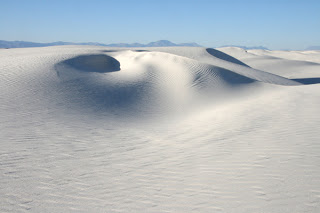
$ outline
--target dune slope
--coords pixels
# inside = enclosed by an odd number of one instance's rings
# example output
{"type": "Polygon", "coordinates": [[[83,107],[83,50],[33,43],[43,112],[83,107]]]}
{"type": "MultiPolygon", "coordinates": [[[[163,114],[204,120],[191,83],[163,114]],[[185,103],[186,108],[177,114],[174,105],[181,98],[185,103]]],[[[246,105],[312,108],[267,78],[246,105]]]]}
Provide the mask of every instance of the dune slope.
{"type": "Polygon", "coordinates": [[[87,46],[63,46],[53,47],[0,50],[0,212],[257,212],[319,212],[320,194],[320,148],[319,144],[320,132],[319,57],[319,52],[305,53],[244,51],[238,48],[222,48],[218,50],[200,47],[114,48],[87,46]]]}

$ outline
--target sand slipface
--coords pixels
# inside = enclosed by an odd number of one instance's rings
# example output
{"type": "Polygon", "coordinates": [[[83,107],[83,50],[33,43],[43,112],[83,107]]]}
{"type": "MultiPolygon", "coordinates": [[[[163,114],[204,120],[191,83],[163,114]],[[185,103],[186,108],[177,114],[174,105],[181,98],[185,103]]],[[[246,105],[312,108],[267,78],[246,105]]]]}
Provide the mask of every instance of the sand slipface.
{"type": "Polygon", "coordinates": [[[79,70],[85,72],[97,72],[102,73],[120,71],[120,64],[116,59],[112,57],[107,55],[100,54],[98,55],[94,54],[92,55],[83,55],[75,57],[74,58],[63,61],[62,64],[79,70]]]}
{"type": "Polygon", "coordinates": [[[302,51],[298,52],[247,50],[229,47],[216,49],[198,47],[112,48],[88,46],[63,46],[55,47],[1,50],[0,59],[0,163],[0,212],[185,212],[319,212],[320,184],[319,140],[320,136],[319,51],[302,51]]]}

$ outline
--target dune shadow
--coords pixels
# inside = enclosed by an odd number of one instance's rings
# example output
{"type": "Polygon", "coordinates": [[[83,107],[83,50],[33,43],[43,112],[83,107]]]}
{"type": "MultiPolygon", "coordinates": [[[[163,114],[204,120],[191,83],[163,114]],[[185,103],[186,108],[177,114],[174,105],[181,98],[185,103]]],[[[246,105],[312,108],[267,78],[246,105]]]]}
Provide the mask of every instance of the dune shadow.
{"type": "Polygon", "coordinates": [[[290,79],[300,83],[307,85],[315,84],[319,84],[320,82],[320,78],[301,78],[297,79],[290,79]]]}
{"type": "Polygon", "coordinates": [[[100,52],[119,52],[119,50],[103,50],[100,52]]]}
{"type": "Polygon", "coordinates": [[[227,82],[234,86],[242,84],[247,84],[252,83],[257,81],[253,79],[247,77],[231,71],[229,70],[222,70],[224,71],[220,71],[220,75],[222,79],[227,82]]]}
{"type": "Polygon", "coordinates": [[[144,116],[144,110],[152,108],[152,104],[145,101],[150,101],[153,89],[151,84],[148,82],[143,80],[132,83],[116,83],[111,79],[106,78],[102,79],[96,74],[87,77],[77,78],[65,81],[61,81],[59,89],[61,95],[70,109],[77,111],[88,113],[97,113],[98,115],[107,114],[119,118],[127,119],[131,117],[144,116]]]}
{"type": "Polygon", "coordinates": [[[102,54],[97,54],[99,55],[83,55],[63,61],[61,64],[66,65],[83,72],[93,72],[104,73],[111,72],[120,71],[120,62],[114,58],[110,56],[102,54]]]}
{"type": "Polygon", "coordinates": [[[151,52],[148,50],[134,50],[132,51],[139,52],[151,52]]]}
{"type": "Polygon", "coordinates": [[[207,48],[206,51],[211,55],[217,58],[227,61],[241,65],[249,67],[248,65],[233,57],[218,50],[211,48],[207,48]]]}
{"type": "Polygon", "coordinates": [[[55,70],[60,81],[60,88],[61,93],[71,108],[82,110],[84,109],[93,112],[98,112],[117,113],[128,114],[139,111],[139,107],[141,103],[151,90],[148,82],[144,81],[143,79],[128,83],[116,77],[115,71],[120,71],[120,62],[114,58],[110,56],[102,54],[88,54],[74,57],[63,61],[55,65],[55,70]]]}

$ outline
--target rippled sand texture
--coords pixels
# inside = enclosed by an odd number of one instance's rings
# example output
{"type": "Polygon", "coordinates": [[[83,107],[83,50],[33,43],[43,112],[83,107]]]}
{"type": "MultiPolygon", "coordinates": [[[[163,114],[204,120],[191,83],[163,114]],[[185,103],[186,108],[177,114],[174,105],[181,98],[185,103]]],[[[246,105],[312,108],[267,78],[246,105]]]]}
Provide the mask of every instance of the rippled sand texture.
{"type": "Polygon", "coordinates": [[[182,47],[133,49],[74,46],[15,49],[0,49],[0,212],[240,212],[320,212],[320,51],[283,51],[245,50],[238,48],[223,48],[219,49],[182,47]]]}

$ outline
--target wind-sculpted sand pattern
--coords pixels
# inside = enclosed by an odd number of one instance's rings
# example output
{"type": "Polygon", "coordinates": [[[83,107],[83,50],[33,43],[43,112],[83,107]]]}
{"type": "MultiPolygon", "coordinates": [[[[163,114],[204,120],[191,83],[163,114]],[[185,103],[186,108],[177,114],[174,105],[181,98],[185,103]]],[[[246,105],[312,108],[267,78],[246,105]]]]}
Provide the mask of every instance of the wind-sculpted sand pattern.
{"type": "Polygon", "coordinates": [[[0,212],[244,212],[320,212],[320,80],[320,51],[300,52],[244,50],[237,48],[223,48],[219,49],[182,47],[133,49],[73,46],[15,49],[0,49],[0,212]]]}

